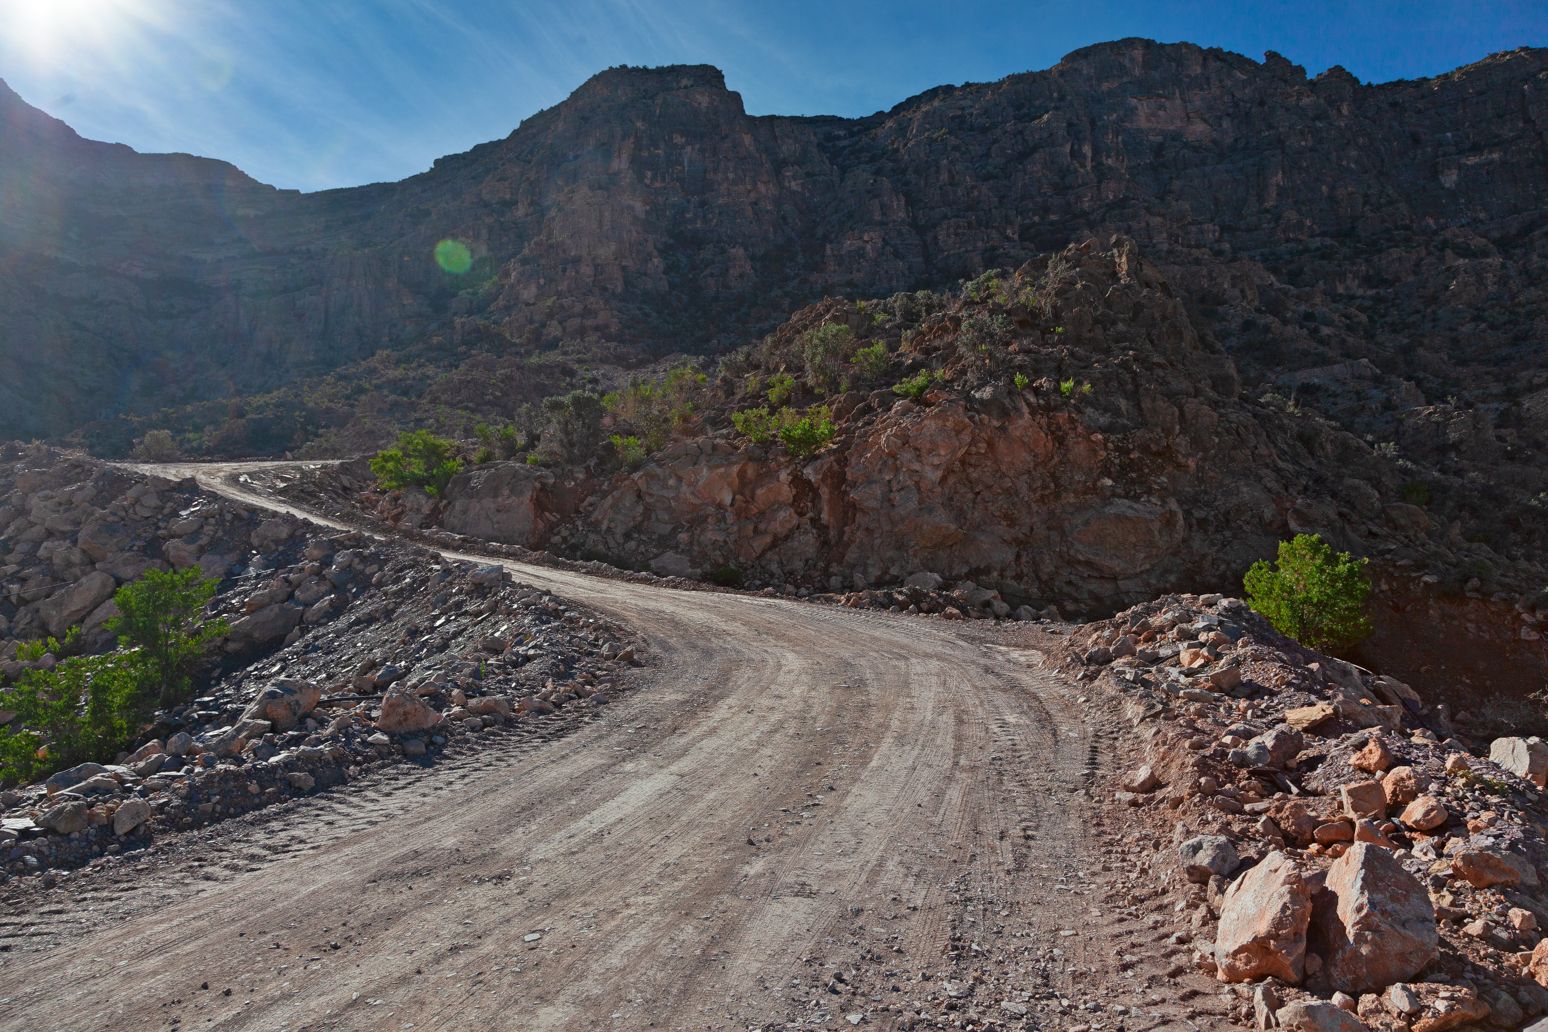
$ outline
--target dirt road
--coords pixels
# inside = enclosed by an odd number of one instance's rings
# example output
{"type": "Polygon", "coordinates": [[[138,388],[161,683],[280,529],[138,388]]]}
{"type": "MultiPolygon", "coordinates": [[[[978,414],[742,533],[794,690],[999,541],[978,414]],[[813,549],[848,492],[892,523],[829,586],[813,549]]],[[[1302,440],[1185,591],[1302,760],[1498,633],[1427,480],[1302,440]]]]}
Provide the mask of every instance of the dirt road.
{"type": "MultiPolygon", "coordinates": [[[[1038,653],[971,642],[951,624],[734,595],[677,591],[510,563],[516,577],[604,611],[644,633],[657,657],[644,685],[579,732],[548,744],[492,751],[294,804],[213,836],[207,850],[169,846],[107,875],[69,881],[11,926],[37,925],[35,941],[0,955],[0,1027],[11,1029],[679,1029],[918,1027],[1217,1027],[1161,976],[1175,960],[1099,853],[1106,807],[1086,797],[1111,732],[1099,710],[1042,668],[1038,653]]],[[[241,489],[202,469],[208,485],[241,496],[241,489]]]]}

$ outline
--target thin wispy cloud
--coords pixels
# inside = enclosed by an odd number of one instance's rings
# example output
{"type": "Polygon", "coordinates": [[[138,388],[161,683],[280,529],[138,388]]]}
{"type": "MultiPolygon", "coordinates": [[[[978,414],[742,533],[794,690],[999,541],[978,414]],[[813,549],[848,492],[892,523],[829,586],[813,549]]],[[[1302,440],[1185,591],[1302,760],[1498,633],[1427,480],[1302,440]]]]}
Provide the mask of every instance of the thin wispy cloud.
{"type": "Polygon", "coordinates": [[[1221,46],[1257,57],[1272,47],[1316,72],[1339,62],[1369,81],[1432,74],[1507,47],[1548,44],[1548,11],[1541,4],[1504,0],[1342,3],[1337,0],[1266,0],[1247,9],[1235,2],[988,0],[966,11],[916,0],[783,0],[778,5],[742,0],[264,0],[0,0],[0,75],[28,99],[93,138],[123,142],[145,151],[183,151],[224,158],[266,183],[309,190],[404,177],[428,168],[436,158],[505,135],[533,113],[559,102],[590,75],[611,65],[718,64],[752,113],[868,115],[933,85],[994,78],[1052,65],[1070,49],[1132,34],[1221,46]]]}

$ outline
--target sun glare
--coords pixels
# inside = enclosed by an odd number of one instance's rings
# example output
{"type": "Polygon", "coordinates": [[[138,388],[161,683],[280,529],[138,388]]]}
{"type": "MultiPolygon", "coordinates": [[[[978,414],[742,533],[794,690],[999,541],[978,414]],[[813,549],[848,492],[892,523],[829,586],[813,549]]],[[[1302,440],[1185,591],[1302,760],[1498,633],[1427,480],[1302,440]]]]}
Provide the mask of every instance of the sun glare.
{"type": "Polygon", "coordinates": [[[0,0],[0,40],[6,41],[11,47],[36,59],[48,60],[73,52],[97,52],[110,47],[121,34],[136,21],[146,20],[147,6],[153,0],[0,0]]]}

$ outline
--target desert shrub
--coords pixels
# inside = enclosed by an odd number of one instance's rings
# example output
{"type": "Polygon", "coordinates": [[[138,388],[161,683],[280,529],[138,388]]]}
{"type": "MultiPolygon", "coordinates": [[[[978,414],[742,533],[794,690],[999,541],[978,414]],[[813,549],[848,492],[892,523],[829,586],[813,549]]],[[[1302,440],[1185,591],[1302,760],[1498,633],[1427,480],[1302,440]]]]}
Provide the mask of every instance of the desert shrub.
{"type": "Polygon", "coordinates": [[[734,412],[731,416],[734,428],[752,443],[760,444],[765,443],[772,439],[778,428],[776,417],[766,405],[734,412]]]}
{"type": "Polygon", "coordinates": [[[795,386],[795,381],[793,376],[786,372],[777,372],[770,376],[767,384],[766,397],[771,405],[781,406],[788,402],[794,392],[795,386]]]}
{"type": "Polygon", "coordinates": [[[777,437],[791,455],[800,458],[810,455],[830,441],[837,430],[827,406],[815,405],[802,412],[786,406],[772,413],[765,405],[732,413],[732,420],[736,430],[753,443],[765,443],[777,437]]]}
{"type": "Polygon", "coordinates": [[[542,449],[557,459],[577,464],[585,463],[596,453],[602,441],[602,419],[604,408],[602,399],[589,391],[575,390],[566,394],[545,398],[541,406],[548,423],[542,449]]]}
{"type": "Polygon", "coordinates": [[[794,457],[801,458],[811,455],[829,442],[836,433],[836,427],[826,406],[814,405],[805,414],[797,416],[789,409],[781,410],[782,421],[778,433],[788,452],[794,457]]]}
{"type": "Polygon", "coordinates": [[[1347,552],[1337,553],[1316,534],[1299,534],[1291,540],[1280,543],[1275,564],[1260,560],[1247,571],[1243,581],[1249,605],[1282,633],[1307,646],[1326,652],[1348,649],[1370,635],[1372,629],[1364,608],[1371,586],[1364,568],[1369,560],[1353,557],[1347,552]]]}
{"type": "Polygon", "coordinates": [[[837,387],[841,381],[855,345],[855,334],[846,324],[828,322],[803,334],[801,339],[803,360],[807,382],[816,390],[822,391],[837,387]]]}
{"type": "Polygon", "coordinates": [[[963,295],[968,299],[975,302],[988,301],[996,301],[1002,303],[1006,302],[1006,291],[999,270],[990,270],[963,284],[963,295]]]}
{"type": "Polygon", "coordinates": [[[957,349],[965,358],[982,360],[994,367],[1006,358],[1006,346],[1009,342],[1013,332],[1012,324],[1005,314],[997,312],[972,311],[963,316],[957,337],[957,349]]]}
{"type": "MultiPolygon", "coordinates": [[[[131,654],[111,653],[97,656],[78,656],[61,659],[51,668],[26,669],[15,683],[0,692],[0,707],[16,714],[10,724],[0,729],[0,784],[11,785],[30,782],[88,760],[110,758],[127,747],[144,714],[147,686],[152,675],[131,654]]],[[[20,646],[16,658],[30,661],[69,647],[53,638],[20,646]]]]}
{"type": "Polygon", "coordinates": [[[644,463],[647,457],[647,451],[638,437],[632,435],[626,436],[614,433],[608,438],[612,445],[621,464],[630,469],[636,469],[644,463]]]}
{"type": "Polygon", "coordinates": [[[439,495],[462,466],[460,459],[455,457],[455,446],[452,441],[439,437],[427,429],[401,433],[394,447],[380,452],[370,460],[370,467],[380,486],[388,490],[412,487],[421,488],[431,495],[439,495]]]}
{"type": "Polygon", "coordinates": [[[886,344],[879,340],[854,352],[852,363],[863,382],[870,383],[878,379],[886,373],[891,361],[886,344]]]}
{"type": "Polygon", "coordinates": [[[686,364],[670,370],[662,380],[656,382],[636,381],[622,390],[608,393],[601,398],[603,406],[618,426],[633,431],[646,453],[654,452],[666,444],[670,437],[691,421],[708,379],[707,375],[686,364]]]}
{"type": "Polygon", "coordinates": [[[141,578],[118,589],[113,597],[120,614],[107,621],[106,628],[119,635],[119,646],[138,655],[149,672],[160,706],[171,706],[186,697],[190,673],[205,654],[208,644],[230,631],[225,620],[205,620],[204,609],[218,588],[218,580],[202,578],[200,569],[192,567],[182,571],[147,570],[141,578]]]}
{"type": "Polygon", "coordinates": [[[1030,382],[1029,378],[1024,372],[1016,371],[1013,376],[1013,383],[1017,391],[1022,391],[1026,389],[1030,382]]]}
{"type": "Polygon", "coordinates": [[[938,381],[939,375],[934,369],[922,369],[910,377],[893,386],[892,390],[897,395],[914,400],[921,398],[926,391],[938,381]]]}
{"type": "Polygon", "coordinates": [[[745,575],[739,568],[728,564],[722,564],[711,569],[705,573],[704,579],[713,584],[724,587],[739,588],[745,583],[745,575]]]}
{"type": "Polygon", "coordinates": [[[134,457],[146,462],[172,462],[178,460],[183,456],[170,431],[165,429],[153,429],[146,432],[134,445],[134,457]]]}
{"type": "Polygon", "coordinates": [[[513,458],[523,453],[527,448],[528,442],[524,433],[515,424],[507,424],[496,426],[480,422],[474,425],[474,433],[481,446],[476,461],[482,462],[513,458]]]}

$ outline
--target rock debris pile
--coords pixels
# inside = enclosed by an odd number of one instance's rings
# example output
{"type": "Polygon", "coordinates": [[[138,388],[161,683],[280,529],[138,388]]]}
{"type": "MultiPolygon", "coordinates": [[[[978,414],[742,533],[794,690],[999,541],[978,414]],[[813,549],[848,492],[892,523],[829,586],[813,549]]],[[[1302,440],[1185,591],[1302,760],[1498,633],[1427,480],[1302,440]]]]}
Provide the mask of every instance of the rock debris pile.
{"type": "MultiPolygon", "coordinates": [[[[448,562],[427,549],[380,542],[358,533],[331,533],[291,517],[263,517],[185,483],[148,479],[44,450],[29,450],[0,465],[0,524],[5,525],[5,597],[0,602],[0,627],[21,640],[83,621],[88,648],[112,646],[101,624],[112,612],[112,590],[147,569],[197,565],[221,584],[211,609],[232,627],[200,682],[203,692],[186,704],[155,713],[130,753],[78,765],[37,784],[0,791],[0,878],[69,866],[148,841],[159,829],[186,829],[343,783],[370,765],[400,758],[427,762],[452,741],[495,727],[594,711],[622,689],[617,670],[638,661],[637,646],[619,629],[548,594],[513,584],[503,567],[448,562]]],[[[0,689],[28,665],[13,660],[0,669],[0,689]]]]}
{"type": "Polygon", "coordinates": [[[1548,890],[1539,877],[1548,858],[1543,790],[1548,780],[1548,743],[1519,737],[1478,744],[1457,737],[1444,706],[1428,707],[1406,684],[1296,646],[1234,598],[1170,595],[1081,628],[1070,639],[1066,665],[1078,677],[1119,691],[1148,753],[1113,789],[1117,803],[1133,808],[1155,852],[1154,877],[1178,897],[1177,912],[1186,924],[1173,941],[1192,944],[1195,964],[1241,994],[1240,1012],[1263,1028],[1409,1030],[1427,1032],[1463,1027],[1515,1029],[1548,1011],[1548,890]]]}

